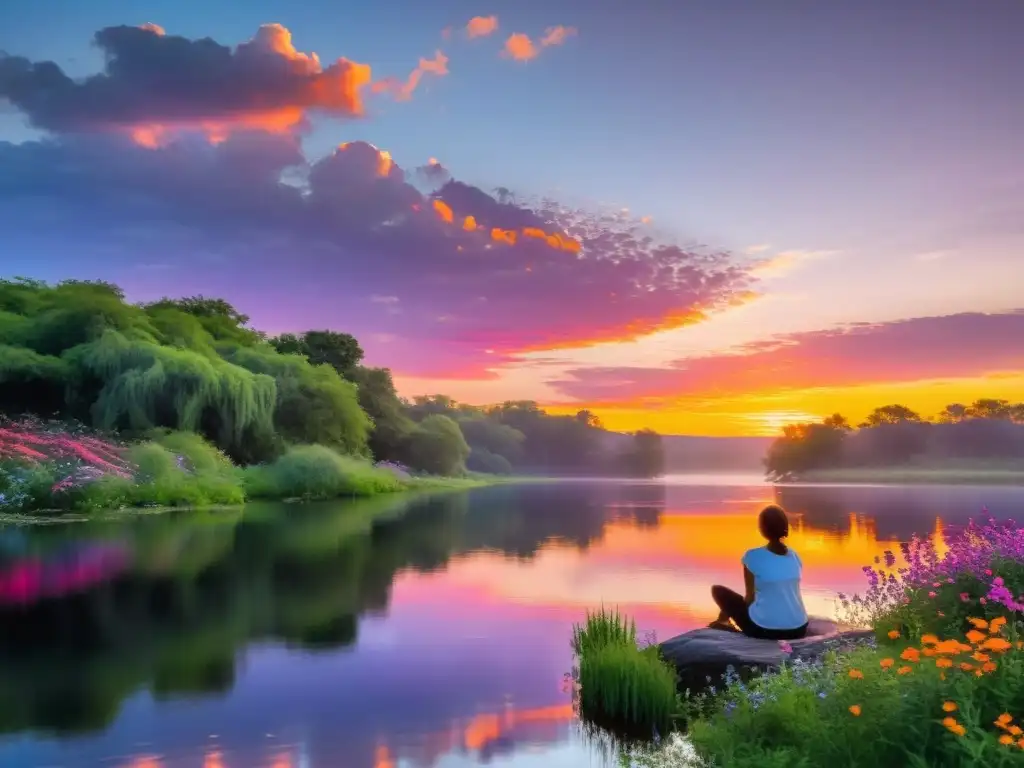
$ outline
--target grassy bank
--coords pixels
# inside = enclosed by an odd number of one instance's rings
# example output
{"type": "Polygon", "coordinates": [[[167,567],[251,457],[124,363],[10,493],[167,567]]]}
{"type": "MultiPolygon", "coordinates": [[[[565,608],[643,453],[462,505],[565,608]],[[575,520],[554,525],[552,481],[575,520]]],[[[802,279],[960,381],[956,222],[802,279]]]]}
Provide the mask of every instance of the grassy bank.
{"type": "Polygon", "coordinates": [[[458,477],[414,476],[396,466],[376,466],[363,459],[347,456],[320,445],[294,446],[273,462],[241,468],[234,465],[224,454],[192,432],[162,432],[143,442],[125,445],[66,435],[42,436],[16,456],[7,456],[0,464],[0,513],[12,516],[127,509],[203,508],[238,505],[251,500],[314,500],[338,498],[364,498],[410,491],[457,490],[483,486],[499,480],[485,475],[458,477]],[[48,456],[36,449],[60,447],[59,456],[48,456]]]}
{"type": "MultiPolygon", "coordinates": [[[[705,693],[677,698],[671,722],[685,725],[657,744],[635,745],[623,750],[623,763],[657,768],[710,765],[740,768],[887,765],[915,766],[1024,766],[1024,623],[1024,528],[990,521],[951,535],[941,557],[929,541],[913,540],[900,555],[887,553],[885,562],[867,569],[869,584],[864,596],[839,597],[847,620],[874,627],[877,640],[846,650],[834,649],[815,662],[792,661],[776,672],[745,681],[730,673],[705,693]]],[[[592,640],[573,642],[579,656],[580,713],[589,718],[595,702],[612,708],[636,727],[652,729],[664,720],[670,696],[650,680],[662,677],[665,665],[652,653],[636,645],[630,622],[603,611],[576,631],[592,640]],[[601,650],[616,647],[614,656],[601,650]]]]}
{"type": "Polygon", "coordinates": [[[1005,465],[951,464],[942,466],[911,466],[843,468],[816,470],[800,473],[797,482],[816,483],[889,484],[923,484],[990,485],[1024,485],[1024,465],[1005,465]]]}

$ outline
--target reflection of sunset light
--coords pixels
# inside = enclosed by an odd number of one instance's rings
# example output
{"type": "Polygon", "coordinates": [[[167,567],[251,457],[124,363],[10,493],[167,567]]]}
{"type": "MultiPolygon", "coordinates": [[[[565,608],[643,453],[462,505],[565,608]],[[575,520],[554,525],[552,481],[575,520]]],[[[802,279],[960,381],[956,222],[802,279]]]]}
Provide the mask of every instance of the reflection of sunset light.
{"type": "MultiPolygon", "coordinates": [[[[395,581],[402,599],[469,603],[478,611],[489,605],[513,601],[519,606],[563,606],[579,613],[599,604],[618,605],[632,612],[645,609],[671,619],[680,628],[703,622],[716,610],[708,589],[716,582],[742,588],[741,555],[748,549],[763,545],[753,512],[721,514],[666,514],[657,528],[641,528],[628,521],[607,523],[602,537],[584,553],[556,542],[546,543],[528,564],[485,553],[470,554],[451,565],[443,583],[427,583],[420,578],[395,581]],[[457,592],[458,598],[438,596],[436,591],[457,592]]],[[[900,559],[899,540],[879,538],[874,521],[851,514],[846,532],[813,527],[794,514],[789,542],[805,562],[803,591],[807,610],[816,615],[835,615],[837,593],[863,591],[866,586],[861,569],[890,550],[900,559]]],[[[944,551],[941,525],[928,537],[940,552],[944,551]]]]}
{"type": "Polygon", "coordinates": [[[220,751],[215,750],[208,752],[204,755],[203,768],[226,768],[222,759],[222,755],[220,751]]]}
{"type": "Polygon", "coordinates": [[[124,764],[123,768],[162,768],[163,764],[158,756],[145,755],[133,758],[128,763],[124,764]]]}
{"type": "Polygon", "coordinates": [[[392,758],[390,751],[387,746],[382,744],[377,747],[375,751],[374,763],[373,768],[396,768],[396,762],[392,758]]]}

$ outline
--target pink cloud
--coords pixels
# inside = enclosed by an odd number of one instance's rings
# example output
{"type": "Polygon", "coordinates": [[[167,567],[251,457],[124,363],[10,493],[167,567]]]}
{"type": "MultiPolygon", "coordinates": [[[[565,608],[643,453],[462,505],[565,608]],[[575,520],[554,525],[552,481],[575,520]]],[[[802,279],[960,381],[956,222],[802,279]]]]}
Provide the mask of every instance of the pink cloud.
{"type": "Polygon", "coordinates": [[[717,396],[750,392],[976,376],[1007,371],[1024,371],[1024,309],[1000,314],[967,313],[945,316],[918,318],[879,324],[857,324],[833,329],[782,336],[747,345],[733,352],[678,360],[664,368],[603,367],[573,370],[568,378],[552,382],[553,386],[567,396],[584,401],[625,400],[638,397],[661,397],[714,392],[717,396]]]}

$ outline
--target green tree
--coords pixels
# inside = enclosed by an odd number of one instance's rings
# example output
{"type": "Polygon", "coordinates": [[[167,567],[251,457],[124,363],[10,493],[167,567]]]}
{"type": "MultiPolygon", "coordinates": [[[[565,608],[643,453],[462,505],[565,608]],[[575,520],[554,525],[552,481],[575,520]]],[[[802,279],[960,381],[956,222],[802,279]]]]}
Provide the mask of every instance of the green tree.
{"type": "Polygon", "coordinates": [[[631,435],[631,444],[622,457],[622,463],[625,469],[630,475],[638,477],[655,477],[664,474],[665,466],[665,454],[661,435],[651,429],[641,429],[631,435]]]}
{"type": "Polygon", "coordinates": [[[384,368],[372,368],[357,366],[353,372],[353,377],[358,387],[358,397],[360,405],[373,421],[373,429],[369,438],[370,449],[377,460],[401,460],[403,447],[409,435],[416,426],[408,414],[404,404],[397,394],[390,369],[384,368]]]}
{"type": "Polygon", "coordinates": [[[450,417],[438,414],[433,414],[424,418],[408,436],[405,449],[406,462],[415,469],[438,475],[457,475],[463,472],[470,449],[457,423],[450,417]]]}
{"type": "Polygon", "coordinates": [[[353,335],[326,330],[311,330],[300,335],[286,334],[270,340],[274,347],[281,353],[303,355],[314,364],[328,364],[345,378],[353,380],[356,368],[360,365],[365,353],[353,335]]]}
{"type": "Polygon", "coordinates": [[[861,427],[873,427],[885,424],[896,424],[904,422],[919,422],[922,420],[920,415],[906,406],[897,404],[893,404],[875,408],[868,416],[861,427]]]}

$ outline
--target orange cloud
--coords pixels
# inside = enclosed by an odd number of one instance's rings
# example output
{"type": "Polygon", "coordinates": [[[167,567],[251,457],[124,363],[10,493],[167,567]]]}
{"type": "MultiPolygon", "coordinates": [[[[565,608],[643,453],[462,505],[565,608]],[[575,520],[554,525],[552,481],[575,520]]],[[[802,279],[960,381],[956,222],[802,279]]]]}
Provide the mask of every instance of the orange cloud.
{"type": "Polygon", "coordinates": [[[325,67],[315,53],[303,53],[295,47],[289,29],[277,23],[261,25],[252,39],[231,48],[208,39],[198,40],[167,34],[162,27],[148,22],[140,26],[107,27],[95,33],[95,43],[104,53],[105,70],[79,79],[68,78],[53,61],[33,62],[12,57],[0,61],[0,97],[22,111],[34,126],[57,133],[124,133],[150,149],[165,143],[174,132],[195,131],[218,143],[235,131],[261,130],[273,133],[291,132],[304,126],[307,112],[319,111],[339,117],[354,118],[363,116],[362,89],[371,82],[371,67],[342,58],[325,67]],[[63,85],[54,91],[54,78],[63,85]]]}
{"type": "Polygon", "coordinates": [[[504,53],[515,60],[520,61],[528,61],[538,56],[539,50],[528,35],[521,33],[513,33],[506,41],[504,45],[504,53]]]}
{"type": "Polygon", "coordinates": [[[576,28],[559,25],[547,28],[544,34],[537,44],[529,35],[522,33],[514,33],[507,38],[503,50],[504,55],[518,61],[527,61],[536,57],[542,48],[560,45],[569,37],[577,34],[576,28]]]}
{"type": "Polygon", "coordinates": [[[494,15],[489,16],[477,16],[471,19],[467,24],[465,30],[467,35],[470,39],[480,37],[488,36],[494,33],[498,28],[498,18],[494,15]]]}
{"type": "Polygon", "coordinates": [[[421,81],[424,74],[431,74],[438,77],[448,75],[449,71],[447,67],[449,58],[439,49],[431,59],[420,58],[418,65],[409,75],[404,82],[393,78],[386,78],[373,84],[371,89],[375,93],[390,92],[397,101],[405,101],[409,100],[421,81]]]}
{"type": "Polygon", "coordinates": [[[434,209],[442,220],[447,223],[452,223],[454,219],[454,215],[452,209],[443,201],[439,199],[434,199],[432,204],[434,209]]]}
{"type": "Polygon", "coordinates": [[[563,44],[568,37],[577,34],[577,30],[572,27],[567,27],[560,25],[549,27],[546,31],[540,42],[541,47],[548,47],[563,44]]]}

